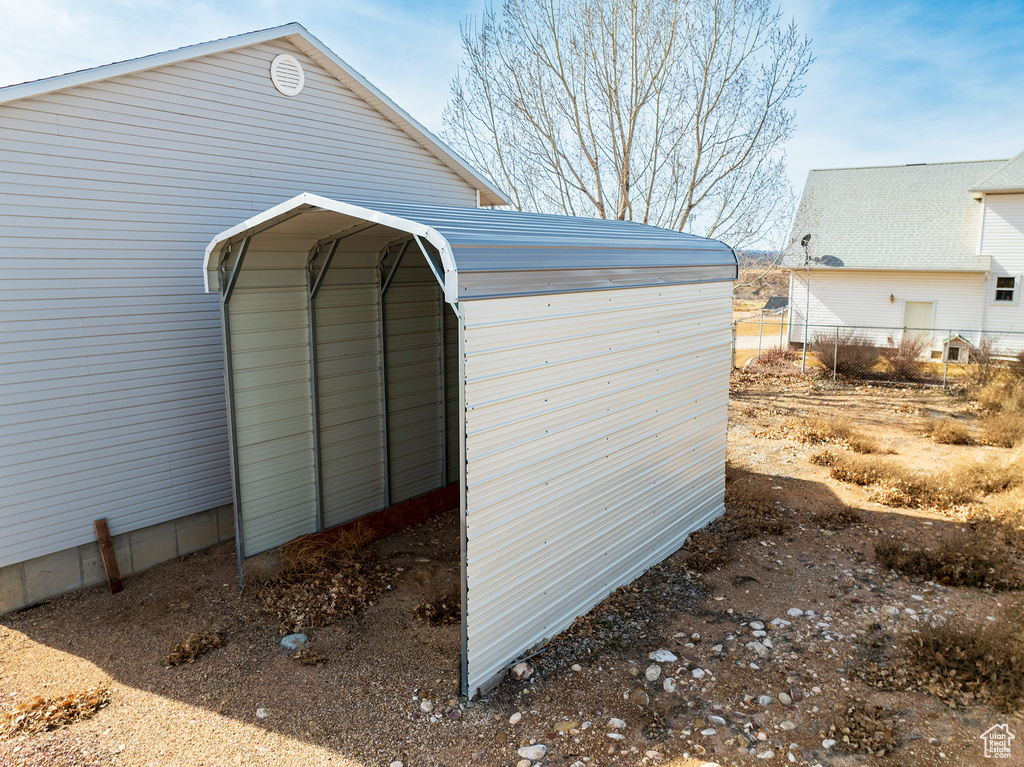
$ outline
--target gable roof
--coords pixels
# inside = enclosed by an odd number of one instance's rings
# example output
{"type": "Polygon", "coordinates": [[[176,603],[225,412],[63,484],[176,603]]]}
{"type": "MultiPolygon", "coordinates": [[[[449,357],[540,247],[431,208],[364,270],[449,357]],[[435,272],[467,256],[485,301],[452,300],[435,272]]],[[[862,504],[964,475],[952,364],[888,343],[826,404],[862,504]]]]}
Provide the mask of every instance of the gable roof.
{"type": "Polygon", "coordinates": [[[982,161],[816,170],[810,171],[785,254],[784,265],[791,268],[803,266],[804,253],[799,240],[806,234],[812,234],[809,249],[812,258],[832,257],[814,268],[986,271],[989,259],[977,256],[980,206],[969,191],[979,179],[984,179],[1005,164],[1005,160],[982,161]]]}
{"type": "Polygon", "coordinates": [[[998,167],[998,168],[970,190],[979,200],[983,193],[1018,192],[1024,192],[1024,151],[1019,154],[998,167]]]}
{"type": "Polygon", "coordinates": [[[502,191],[441,140],[420,124],[298,23],[288,24],[88,69],[0,88],[0,104],[41,95],[78,86],[274,40],[286,39],[296,46],[440,161],[479,192],[481,205],[507,205],[512,203],[502,191]]]}

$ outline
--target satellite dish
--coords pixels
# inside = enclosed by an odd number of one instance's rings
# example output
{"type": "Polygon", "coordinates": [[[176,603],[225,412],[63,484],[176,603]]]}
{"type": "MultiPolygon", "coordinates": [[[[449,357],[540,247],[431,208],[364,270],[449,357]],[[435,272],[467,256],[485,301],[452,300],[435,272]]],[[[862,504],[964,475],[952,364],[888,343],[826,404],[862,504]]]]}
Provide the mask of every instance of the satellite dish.
{"type": "Polygon", "coordinates": [[[832,267],[843,267],[845,264],[841,259],[833,255],[826,255],[814,260],[821,265],[832,267]]]}
{"type": "Polygon", "coordinates": [[[811,240],[811,234],[805,234],[801,240],[801,246],[806,248],[811,240]]]}

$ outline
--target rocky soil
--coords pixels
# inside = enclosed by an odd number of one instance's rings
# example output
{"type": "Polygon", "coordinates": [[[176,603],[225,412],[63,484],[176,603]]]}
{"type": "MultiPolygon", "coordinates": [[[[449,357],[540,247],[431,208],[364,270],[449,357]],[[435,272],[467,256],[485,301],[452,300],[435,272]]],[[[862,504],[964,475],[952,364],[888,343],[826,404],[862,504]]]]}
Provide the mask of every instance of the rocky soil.
{"type": "Polygon", "coordinates": [[[997,448],[935,444],[926,434],[925,418],[940,413],[969,419],[970,404],[936,391],[859,387],[739,374],[733,382],[730,428],[730,507],[727,518],[706,534],[702,553],[686,547],[608,599],[530,657],[489,696],[474,702],[457,697],[459,524],[453,512],[378,542],[338,580],[323,577],[272,590],[256,585],[240,593],[234,581],[234,551],[229,544],[175,561],[128,580],[122,595],[91,589],[0,619],[0,713],[37,696],[52,698],[101,685],[110,702],[91,717],[52,731],[0,739],[0,765],[282,765],[565,765],[960,765],[984,765],[982,733],[995,724],[1009,724],[1024,764],[1024,717],[1017,705],[995,704],[984,683],[952,692],[929,675],[916,673],[905,648],[935,625],[1007,626],[1024,604],[1020,592],[946,586],[885,570],[873,552],[879,541],[935,547],[948,534],[970,532],[970,510],[892,509],[872,500],[868,490],[831,479],[828,468],[809,461],[821,447],[802,441],[792,423],[809,415],[848,415],[868,437],[924,470],[966,458],[1010,454],[997,448]],[[366,572],[374,579],[356,608],[321,599],[313,580],[329,590],[366,572]],[[185,639],[213,636],[188,663],[168,664],[185,639]],[[297,653],[280,647],[282,635],[301,628],[308,641],[297,653]],[[310,625],[296,605],[313,605],[317,625],[310,625]]]}

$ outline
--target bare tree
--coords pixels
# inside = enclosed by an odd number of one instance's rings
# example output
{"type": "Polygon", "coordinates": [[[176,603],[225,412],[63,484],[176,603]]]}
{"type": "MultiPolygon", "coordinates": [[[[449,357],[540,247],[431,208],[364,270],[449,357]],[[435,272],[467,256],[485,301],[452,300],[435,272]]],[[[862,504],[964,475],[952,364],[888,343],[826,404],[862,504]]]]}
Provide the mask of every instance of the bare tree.
{"type": "Polygon", "coordinates": [[[498,9],[491,5],[479,20],[462,27],[465,62],[452,83],[452,97],[443,115],[447,139],[508,193],[518,209],[635,220],[719,238],[738,248],[760,241],[789,223],[793,201],[785,170],[783,146],[795,127],[791,104],[804,88],[801,82],[812,60],[808,41],[792,24],[784,26],[774,0],[508,0],[498,9]]]}

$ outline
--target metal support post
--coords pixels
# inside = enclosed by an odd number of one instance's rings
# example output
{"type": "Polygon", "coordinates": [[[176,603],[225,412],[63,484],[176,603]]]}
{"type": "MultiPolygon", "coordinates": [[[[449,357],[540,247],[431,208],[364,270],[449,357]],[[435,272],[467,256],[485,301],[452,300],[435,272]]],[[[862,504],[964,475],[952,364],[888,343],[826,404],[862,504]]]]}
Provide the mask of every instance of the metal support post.
{"type": "Polygon", "coordinates": [[[736,350],[737,328],[737,322],[735,319],[732,323],[731,357],[731,366],[734,370],[736,367],[736,350]]]}
{"type": "Polygon", "coordinates": [[[762,340],[764,320],[764,313],[761,311],[759,325],[758,350],[758,359],[761,355],[762,349],[762,340]]]}
{"type": "Polygon", "coordinates": [[[232,481],[233,513],[235,521],[237,573],[239,588],[243,588],[244,533],[241,514],[241,502],[235,404],[234,398],[233,373],[230,321],[228,305],[234,289],[250,243],[248,235],[241,243],[234,267],[229,276],[226,270],[226,262],[230,255],[230,250],[225,253],[219,268],[221,293],[220,308],[222,327],[222,348],[224,360],[225,382],[225,399],[229,441],[229,453],[232,481]]]}
{"type": "Polygon", "coordinates": [[[952,336],[952,332],[950,329],[947,333],[947,341],[943,350],[944,363],[943,374],[943,383],[942,385],[943,389],[947,389],[947,379],[948,371],[949,353],[950,343],[952,336]]]}
{"type": "Polygon", "coordinates": [[[839,345],[839,326],[837,325],[835,329],[834,361],[833,362],[833,380],[835,381],[837,377],[838,343],[839,345]]]}
{"type": "Polygon", "coordinates": [[[338,247],[338,242],[336,241],[325,264],[318,277],[314,277],[312,260],[307,268],[307,321],[308,333],[312,432],[314,453],[315,475],[316,531],[321,532],[324,528],[323,481],[321,445],[320,407],[318,382],[316,319],[315,299],[326,273],[328,266],[338,247]]]}
{"type": "Polygon", "coordinates": [[[441,409],[441,472],[442,478],[441,487],[445,487],[448,483],[447,452],[448,448],[447,431],[448,409],[447,394],[447,362],[446,358],[447,342],[445,311],[446,304],[443,287],[439,286],[439,342],[440,348],[439,363],[441,409]]]}

